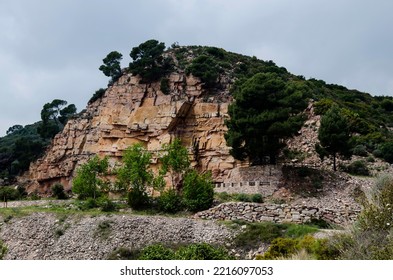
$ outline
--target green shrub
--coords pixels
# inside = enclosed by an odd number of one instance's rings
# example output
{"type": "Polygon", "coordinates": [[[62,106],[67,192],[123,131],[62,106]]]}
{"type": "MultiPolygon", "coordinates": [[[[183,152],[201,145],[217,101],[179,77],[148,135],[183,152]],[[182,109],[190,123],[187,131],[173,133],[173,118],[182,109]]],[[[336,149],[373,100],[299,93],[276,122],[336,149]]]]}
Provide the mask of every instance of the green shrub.
{"type": "Polygon", "coordinates": [[[374,161],[375,163],[375,160],[373,156],[368,156],[367,158],[367,162],[373,163],[374,161]]]}
{"type": "Polygon", "coordinates": [[[206,49],[205,49],[207,53],[221,60],[225,58],[225,54],[226,54],[225,50],[221,49],[222,48],[212,47],[206,47],[206,49]]]}
{"type": "Polygon", "coordinates": [[[315,258],[313,259],[322,260],[333,260],[338,258],[339,256],[339,252],[328,239],[317,239],[311,235],[307,235],[302,238],[298,240],[298,243],[296,247],[298,251],[302,250],[303,249],[305,250],[315,258]]]}
{"type": "Polygon", "coordinates": [[[386,161],[390,163],[393,163],[393,142],[387,142],[385,143],[380,145],[379,148],[381,150],[382,158],[386,161]]]}
{"type": "Polygon", "coordinates": [[[102,197],[98,199],[97,203],[100,208],[103,212],[112,212],[117,210],[117,205],[113,201],[106,197],[102,197]]]}
{"type": "Polygon", "coordinates": [[[72,185],[72,189],[73,193],[77,194],[79,199],[84,200],[88,198],[97,198],[101,195],[103,190],[109,185],[105,177],[108,172],[109,164],[108,157],[101,159],[96,155],[80,166],[76,171],[76,175],[73,180],[72,185]]]}
{"type": "Polygon", "coordinates": [[[163,192],[158,199],[158,209],[161,211],[168,213],[175,213],[182,210],[182,201],[181,196],[178,195],[175,190],[171,189],[168,190],[163,192]]]}
{"type": "Polygon", "coordinates": [[[237,201],[246,202],[251,202],[251,198],[248,194],[242,193],[240,193],[236,195],[235,198],[237,201]]]}
{"type": "Polygon", "coordinates": [[[302,166],[297,169],[297,175],[300,177],[304,177],[302,178],[309,176],[313,174],[313,170],[310,168],[306,166],[302,166]]]}
{"type": "Polygon", "coordinates": [[[210,88],[214,86],[217,82],[219,75],[220,69],[218,65],[217,64],[216,60],[209,56],[205,55],[200,55],[193,60],[191,64],[186,70],[187,74],[192,74],[196,77],[200,78],[201,80],[204,84],[206,88],[210,88]]]}
{"type": "Polygon", "coordinates": [[[234,197],[226,192],[217,192],[219,193],[215,193],[217,200],[219,200],[221,202],[226,202],[232,200],[232,197],[234,197]]]}
{"type": "Polygon", "coordinates": [[[358,160],[353,162],[347,166],[344,166],[343,169],[344,171],[349,173],[353,175],[368,176],[370,175],[370,172],[365,161],[361,160],[358,160]]]}
{"type": "Polygon", "coordinates": [[[314,104],[314,109],[316,114],[319,115],[323,115],[336,103],[331,99],[324,98],[319,101],[315,103],[314,104]]]}
{"type": "Polygon", "coordinates": [[[63,235],[64,235],[64,230],[59,228],[60,229],[56,229],[55,232],[55,236],[58,238],[63,235]]]}
{"type": "Polygon", "coordinates": [[[374,230],[387,231],[391,229],[393,224],[393,218],[391,209],[393,204],[393,176],[385,175],[378,178],[375,184],[374,191],[372,195],[371,200],[366,203],[362,212],[360,215],[358,220],[360,228],[365,231],[374,230]]]}
{"type": "Polygon", "coordinates": [[[7,250],[8,250],[6,246],[3,242],[4,241],[0,240],[0,260],[2,260],[7,252],[7,250]]]}
{"type": "Polygon", "coordinates": [[[368,154],[366,147],[363,145],[358,145],[354,147],[352,151],[353,154],[359,156],[366,157],[368,154]]]}
{"type": "Polygon", "coordinates": [[[100,221],[94,233],[94,237],[98,237],[104,240],[108,239],[108,238],[112,231],[112,227],[111,223],[113,223],[109,220],[102,220],[104,221],[100,221]]]}
{"type": "Polygon", "coordinates": [[[103,97],[106,91],[106,89],[101,88],[95,92],[88,102],[88,104],[90,104],[103,97]]]}
{"type": "Polygon", "coordinates": [[[236,201],[247,202],[261,203],[263,202],[263,198],[261,194],[255,193],[256,194],[251,194],[239,193],[234,195],[234,198],[236,201]]]}
{"type": "Polygon", "coordinates": [[[260,223],[247,223],[237,222],[241,225],[245,225],[246,226],[245,230],[244,230],[235,237],[234,242],[237,247],[252,247],[256,245],[254,244],[266,243],[270,242],[274,239],[283,235],[283,231],[288,227],[283,224],[278,224],[270,222],[260,223]]]}
{"type": "Polygon", "coordinates": [[[214,197],[214,188],[211,177],[211,173],[199,174],[194,170],[191,170],[185,175],[183,189],[183,201],[186,208],[191,211],[199,211],[207,209],[212,205],[214,197]]]}
{"type": "Polygon", "coordinates": [[[229,260],[233,259],[225,249],[221,247],[215,247],[212,245],[205,243],[198,244],[193,244],[179,248],[179,249],[176,253],[176,259],[183,260],[229,260]]]}
{"type": "Polygon", "coordinates": [[[280,237],[273,240],[269,248],[265,253],[260,259],[272,260],[281,257],[287,257],[290,255],[295,253],[297,248],[298,241],[294,239],[288,238],[282,238],[280,237]]]}
{"type": "Polygon", "coordinates": [[[173,250],[165,247],[161,244],[155,244],[146,247],[143,249],[141,251],[138,258],[140,260],[174,260],[175,258],[175,254],[173,250]]]}
{"type": "Polygon", "coordinates": [[[132,188],[128,194],[128,198],[127,202],[130,207],[136,210],[140,210],[145,209],[149,207],[151,203],[150,198],[146,191],[145,191],[144,187],[140,187],[134,186],[136,187],[132,188]]]}
{"type": "Polygon", "coordinates": [[[293,239],[295,238],[277,238],[273,240],[268,250],[261,256],[257,256],[257,259],[264,260],[272,260],[282,258],[289,258],[293,255],[295,255],[303,251],[307,252],[307,256],[311,256],[312,259],[323,260],[331,260],[339,258],[339,251],[326,239],[317,239],[310,235],[306,235],[301,238],[293,239]]]}
{"type": "Polygon", "coordinates": [[[58,199],[67,199],[67,196],[65,192],[64,193],[64,188],[62,184],[58,183],[56,183],[51,187],[52,195],[52,196],[58,199]]]}
{"type": "Polygon", "coordinates": [[[263,203],[263,198],[261,194],[252,194],[251,197],[251,201],[255,203],[263,203]]]}
{"type": "Polygon", "coordinates": [[[308,225],[316,227],[322,229],[328,229],[332,228],[332,225],[325,220],[321,219],[312,218],[309,222],[306,223],[306,225],[308,225]]]}
{"type": "Polygon", "coordinates": [[[170,93],[170,89],[169,80],[168,78],[162,78],[160,84],[160,90],[166,95],[168,95],[170,93]]]}
{"type": "Polygon", "coordinates": [[[41,196],[35,191],[29,194],[29,199],[32,200],[40,200],[41,198],[41,196]]]}
{"type": "Polygon", "coordinates": [[[8,186],[0,186],[0,201],[17,200],[20,198],[20,194],[18,190],[14,187],[8,186]]]}
{"type": "Polygon", "coordinates": [[[296,238],[304,236],[308,234],[314,233],[318,231],[318,229],[314,226],[310,225],[296,224],[289,224],[288,227],[285,232],[285,237],[296,238]]]}
{"type": "Polygon", "coordinates": [[[364,201],[363,209],[359,216],[356,224],[349,234],[341,236],[335,240],[336,247],[341,253],[340,257],[343,259],[371,260],[372,259],[393,259],[393,253],[392,229],[393,221],[392,211],[393,199],[393,177],[384,174],[377,179],[369,199],[364,201]]]}
{"type": "Polygon", "coordinates": [[[93,198],[88,198],[88,200],[87,198],[83,204],[83,209],[86,210],[91,209],[99,207],[98,206],[97,200],[93,198]]]}
{"type": "Polygon", "coordinates": [[[138,257],[140,253],[140,251],[138,250],[132,250],[127,248],[121,247],[115,250],[111,253],[109,255],[107,258],[109,260],[136,260],[138,257]]]}

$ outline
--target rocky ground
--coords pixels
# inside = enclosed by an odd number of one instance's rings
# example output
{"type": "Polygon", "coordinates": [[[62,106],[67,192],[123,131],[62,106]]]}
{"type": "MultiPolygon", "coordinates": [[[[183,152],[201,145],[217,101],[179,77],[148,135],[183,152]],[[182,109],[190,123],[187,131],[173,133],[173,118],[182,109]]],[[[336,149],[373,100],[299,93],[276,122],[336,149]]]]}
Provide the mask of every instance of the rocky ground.
{"type": "Polygon", "coordinates": [[[230,238],[234,235],[234,231],[223,225],[213,221],[196,220],[188,218],[174,218],[159,216],[138,216],[126,214],[115,214],[94,216],[88,215],[74,214],[34,213],[28,216],[16,217],[0,217],[0,238],[6,244],[8,251],[4,259],[28,259],[32,260],[69,259],[87,260],[92,259],[107,259],[109,255],[119,248],[137,249],[154,243],[181,244],[204,242],[223,245],[230,238]]]}

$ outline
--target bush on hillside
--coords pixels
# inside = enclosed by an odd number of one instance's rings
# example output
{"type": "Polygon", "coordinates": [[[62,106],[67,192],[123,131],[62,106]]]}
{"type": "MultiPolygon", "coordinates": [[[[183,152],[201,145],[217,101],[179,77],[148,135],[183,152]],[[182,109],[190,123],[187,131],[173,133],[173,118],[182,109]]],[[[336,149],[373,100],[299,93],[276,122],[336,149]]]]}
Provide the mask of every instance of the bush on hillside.
{"type": "Polygon", "coordinates": [[[158,198],[158,209],[161,211],[168,213],[175,213],[182,210],[182,200],[181,196],[177,194],[175,190],[171,189],[169,189],[160,194],[158,198]]]}
{"type": "Polygon", "coordinates": [[[67,199],[67,196],[64,190],[64,186],[58,182],[51,187],[52,195],[54,197],[58,199],[67,199]]]}
{"type": "Polygon", "coordinates": [[[210,208],[213,202],[214,196],[214,187],[212,183],[211,175],[210,173],[202,174],[198,174],[195,170],[191,170],[185,175],[183,189],[183,198],[184,204],[187,209],[191,211],[199,211],[204,210],[210,208]]]}
{"type": "Polygon", "coordinates": [[[342,170],[350,174],[355,175],[364,176],[368,176],[370,175],[370,171],[369,170],[366,162],[362,160],[359,160],[355,161],[346,166],[342,165],[343,166],[340,166],[342,170]]]}

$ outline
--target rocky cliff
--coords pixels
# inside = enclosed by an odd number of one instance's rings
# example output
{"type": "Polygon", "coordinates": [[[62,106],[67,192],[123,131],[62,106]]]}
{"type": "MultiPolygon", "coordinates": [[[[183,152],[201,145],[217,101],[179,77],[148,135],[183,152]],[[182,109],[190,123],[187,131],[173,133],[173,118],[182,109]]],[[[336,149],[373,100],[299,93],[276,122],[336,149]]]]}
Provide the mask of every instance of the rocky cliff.
{"type": "Polygon", "coordinates": [[[43,193],[47,192],[49,187],[56,182],[62,183],[66,189],[71,188],[71,181],[77,167],[86,161],[92,155],[109,156],[112,165],[121,158],[123,151],[129,146],[135,143],[141,143],[154,154],[153,165],[157,162],[157,156],[162,145],[170,142],[175,138],[180,138],[183,144],[188,148],[193,166],[203,171],[208,170],[212,171],[215,181],[222,181],[228,173],[235,165],[235,161],[229,154],[229,149],[226,145],[224,134],[226,130],[224,120],[227,116],[228,105],[231,100],[229,93],[230,81],[220,81],[221,87],[213,95],[204,91],[200,80],[181,71],[174,71],[169,77],[170,94],[165,94],[161,91],[159,82],[147,84],[141,82],[140,78],[126,73],[112,86],[107,89],[103,97],[88,105],[87,109],[74,118],[68,121],[62,132],[57,135],[43,157],[31,165],[28,176],[30,181],[28,190],[43,193]]]}

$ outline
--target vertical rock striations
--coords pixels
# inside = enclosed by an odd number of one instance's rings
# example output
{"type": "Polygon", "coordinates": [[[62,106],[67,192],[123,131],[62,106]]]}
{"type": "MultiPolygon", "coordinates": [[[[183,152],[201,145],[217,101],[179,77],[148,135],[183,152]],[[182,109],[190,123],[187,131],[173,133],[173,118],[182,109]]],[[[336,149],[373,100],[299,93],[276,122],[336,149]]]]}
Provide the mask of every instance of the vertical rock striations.
{"type": "Polygon", "coordinates": [[[224,120],[227,116],[228,105],[231,100],[229,93],[230,82],[221,82],[222,88],[215,90],[214,94],[205,92],[199,79],[192,76],[187,76],[180,71],[172,73],[169,77],[170,94],[164,94],[160,89],[160,82],[146,84],[140,83],[140,78],[129,74],[124,74],[113,86],[109,87],[103,97],[88,105],[86,109],[76,117],[68,121],[62,132],[57,135],[43,157],[31,165],[28,176],[30,180],[28,190],[45,193],[54,182],[61,182],[67,189],[71,188],[71,181],[77,167],[93,155],[108,156],[113,165],[120,159],[124,150],[129,146],[135,143],[141,143],[154,154],[153,165],[157,162],[157,158],[162,144],[169,142],[177,136],[188,149],[194,166],[199,169],[212,171],[215,180],[221,181],[235,165],[235,161],[230,155],[224,137],[226,130],[224,120]]]}

